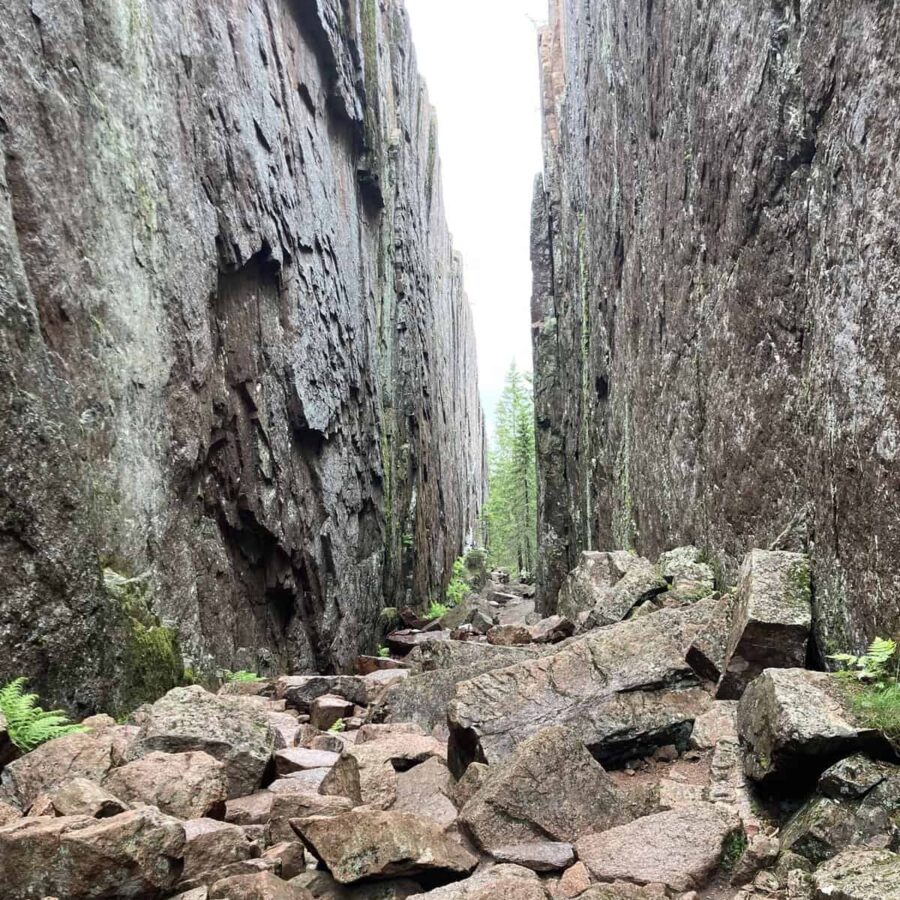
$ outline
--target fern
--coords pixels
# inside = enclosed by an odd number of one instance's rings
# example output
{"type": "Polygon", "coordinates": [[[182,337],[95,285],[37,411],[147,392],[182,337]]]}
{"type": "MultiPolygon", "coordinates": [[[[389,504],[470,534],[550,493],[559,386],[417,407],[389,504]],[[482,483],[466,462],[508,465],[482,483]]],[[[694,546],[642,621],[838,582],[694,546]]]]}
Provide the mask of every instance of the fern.
{"type": "Polygon", "coordinates": [[[26,678],[18,678],[0,689],[0,712],[6,720],[9,737],[13,744],[24,753],[29,752],[47,741],[70,734],[83,732],[87,730],[84,726],[71,723],[61,710],[47,711],[36,705],[37,695],[24,692],[26,678]]]}
{"type": "Polygon", "coordinates": [[[234,672],[227,670],[223,670],[223,677],[226,682],[233,683],[254,683],[263,680],[260,676],[253,672],[242,670],[234,672]]]}
{"type": "Polygon", "coordinates": [[[343,718],[339,718],[328,728],[328,732],[333,733],[343,733],[346,729],[346,725],[343,718]]]}
{"type": "Polygon", "coordinates": [[[897,643],[891,639],[875,638],[871,643],[866,654],[859,656],[844,653],[834,654],[828,658],[845,664],[847,668],[842,674],[853,674],[859,681],[874,682],[882,684],[892,677],[897,678],[897,672],[890,669],[892,661],[895,669],[899,661],[896,657],[897,649],[897,643]]]}

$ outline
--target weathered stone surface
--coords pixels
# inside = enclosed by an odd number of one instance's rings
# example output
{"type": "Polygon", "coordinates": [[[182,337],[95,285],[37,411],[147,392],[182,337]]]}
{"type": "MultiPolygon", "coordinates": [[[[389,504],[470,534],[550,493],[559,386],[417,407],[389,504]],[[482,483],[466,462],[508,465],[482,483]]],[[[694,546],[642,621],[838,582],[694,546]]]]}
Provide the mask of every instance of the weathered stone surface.
{"type": "Polygon", "coordinates": [[[864,121],[858,113],[872,95],[891,95],[898,80],[897,22],[890,9],[828,2],[802,9],[781,2],[761,8],[715,0],[699,18],[689,4],[552,0],[541,42],[545,164],[533,204],[533,329],[538,471],[540,595],[553,597],[583,548],[632,545],[649,557],[678,544],[694,543],[709,552],[729,583],[750,546],[801,550],[812,537],[819,645],[861,650],[876,635],[894,634],[900,621],[900,533],[894,528],[895,424],[900,416],[900,365],[893,345],[900,314],[886,286],[899,276],[891,223],[899,218],[897,141],[892,105],[875,104],[864,121]]]}
{"type": "Polygon", "coordinates": [[[311,895],[300,885],[285,881],[270,872],[262,872],[257,874],[237,875],[216,881],[209,890],[209,900],[310,900],[311,895]]]}
{"type": "Polygon", "coordinates": [[[711,601],[702,601],[683,610],[670,609],[600,630],[570,644],[553,654],[475,677],[459,684],[447,711],[451,730],[450,751],[451,769],[459,776],[471,760],[487,761],[491,765],[511,755],[521,742],[547,722],[570,727],[597,757],[627,755],[630,746],[687,743],[693,721],[709,704],[707,694],[691,686],[699,681],[684,659],[687,648],[712,610],[711,601]]]}
{"type": "Polygon", "coordinates": [[[0,879],[5,897],[11,900],[30,900],[51,896],[70,898],[155,898],[174,887],[181,874],[184,831],[181,823],[151,807],[146,807],[101,820],[86,817],[28,818],[0,829],[0,879]]]}
{"type": "Polygon", "coordinates": [[[248,668],[264,672],[345,669],[373,642],[385,598],[440,596],[481,504],[484,445],[471,317],[444,216],[434,114],[419,79],[405,10],[371,3],[348,10],[332,0],[309,4],[256,0],[235,10],[228,3],[147,4],[128,27],[105,6],[73,11],[61,0],[40,7],[40,34],[27,5],[9,9],[0,26],[4,162],[0,170],[0,283],[4,322],[0,340],[0,449],[5,487],[0,554],[0,682],[26,673],[48,704],[125,709],[163,682],[153,662],[177,675],[173,630],[195,672],[248,668]],[[164,622],[149,633],[102,585],[97,559],[115,559],[145,577],[149,607],[164,622]]]}
{"type": "Polygon", "coordinates": [[[436,889],[425,894],[415,894],[408,900],[470,900],[547,900],[547,892],[537,875],[530,870],[516,865],[504,864],[489,868],[470,877],[436,889]]]}
{"type": "Polygon", "coordinates": [[[366,684],[361,676],[353,676],[308,675],[310,676],[283,676],[276,681],[276,696],[285,700],[287,704],[303,713],[309,713],[313,702],[321,696],[330,695],[341,697],[353,704],[364,704],[366,700],[366,684]]]}
{"type": "Polygon", "coordinates": [[[305,770],[301,772],[296,772],[282,778],[277,779],[269,784],[267,789],[274,793],[292,793],[317,794],[324,780],[332,769],[317,769],[305,770]]]}
{"type": "Polygon", "coordinates": [[[487,639],[489,644],[497,646],[511,646],[526,645],[532,642],[532,635],[528,628],[522,625],[504,624],[492,626],[487,633],[487,639]]]}
{"type": "Polygon", "coordinates": [[[663,884],[674,890],[686,891],[704,886],[720,861],[724,842],[735,826],[727,821],[712,803],[681,806],[673,810],[641,818],[631,823],[582,838],[576,845],[576,852],[597,880],[608,882],[618,880],[644,885],[663,884]]]}
{"type": "Polygon", "coordinates": [[[564,842],[536,841],[525,843],[495,847],[490,853],[498,863],[506,863],[519,865],[537,872],[551,872],[565,869],[574,863],[574,853],[572,845],[564,842]]]}
{"type": "Polygon", "coordinates": [[[715,701],[709,709],[695,720],[690,739],[690,745],[692,749],[707,750],[712,749],[722,740],[736,745],[738,741],[737,722],[737,701],[715,701]]]}
{"type": "Polygon", "coordinates": [[[445,670],[451,668],[488,665],[499,668],[534,658],[540,654],[539,648],[498,646],[484,643],[451,641],[421,645],[415,648],[406,659],[412,671],[416,673],[445,670]]]}
{"type": "Polygon", "coordinates": [[[75,778],[60,785],[48,795],[55,814],[61,816],[89,816],[95,818],[107,818],[126,811],[129,807],[127,803],[92,781],[85,778],[75,778]]]}
{"type": "Polygon", "coordinates": [[[318,768],[330,768],[338,761],[339,753],[322,750],[309,749],[300,747],[293,747],[275,751],[276,772],[281,777],[295,772],[318,768]]]}
{"type": "Polygon", "coordinates": [[[340,696],[327,694],[314,699],[310,708],[310,723],[319,730],[326,731],[339,722],[351,717],[356,705],[340,696]]]}
{"type": "Polygon", "coordinates": [[[445,642],[450,640],[451,635],[449,630],[439,629],[422,630],[414,629],[403,629],[392,632],[386,636],[385,641],[390,650],[402,656],[406,655],[413,649],[424,644],[445,642]]]}
{"type": "Polygon", "coordinates": [[[326,870],[308,870],[293,880],[293,884],[299,884],[307,889],[316,900],[380,900],[403,900],[412,895],[420,893],[422,886],[412,879],[390,879],[348,886],[340,884],[326,870]]]}
{"type": "Polygon", "coordinates": [[[103,781],[104,787],[114,794],[131,803],[141,803],[155,806],[167,814],[184,819],[193,819],[212,814],[221,814],[228,792],[228,782],[226,766],[205,752],[167,753],[157,751],[149,753],[144,757],[112,770],[103,781]]]}
{"type": "Polygon", "coordinates": [[[714,683],[718,682],[725,668],[727,653],[733,625],[735,600],[734,595],[726,594],[718,599],[715,609],[706,627],[701,630],[690,645],[686,658],[693,670],[702,678],[714,683]]]}
{"type": "Polygon", "coordinates": [[[129,755],[133,760],[154,751],[173,753],[196,751],[206,752],[224,765],[229,799],[254,792],[260,785],[274,748],[274,738],[264,713],[233,698],[214,695],[197,686],[174,689],[154,703],[142,721],[139,733],[129,749],[129,755]]]}
{"type": "Polygon", "coordinates": [[[426,761],[396,775],[396,798],[391,807],[394,811],[405,812],[431,821],[445,829],[450,828],[456,821],[458,813],[453,799],[454,793],[454,781],[444,760],[437,757],[432,757],[426,761]]]}
{"type": "Polygon", "coordinates": [[[347,798],[335,796],[325,796],[317,794],[275,793],[267,815],[268,824],[266,832],[268,844],[294,840],[296,836],[290,824],[291,819],[319,816],[339,815],[352,809],[354,804],[347,798]]]}
{"type": "Polygon", "coordinates": [[[699,548],[692,546],[685,546],[663,553],[658,560],[659,571],[669,584],[668,596],[680,602],[695,602],[710,595],[715,587],[714,573],[712,568],[704,559],[704,554],[699,548]]]}
{"type": "Polygon", "coordinates": [[[372,723],[363,725],[358,731],[356,745],[378,740],[391,735],[402,734],[424,735],[423,729],[417,723],[409,723],[396,722],[382,724],[372,723]]]}
{"type": "Polygon", "coordinates": [[[462,875],[473,871],[478,859],[449,837],[435,824],[408,814],[366,809],[359,809],[334,817],[318,817],[291,821],[294,829],[314,855],[324,863],[337,881],[347,884],[369,877],[382,877],[394,875],[413,875],[429,872],[462,875]]]}
{"type": "Polygon", "coordinates": [[[561,877],[558,886],[558,891],[561,896],[568,898],[573,898],[584,892],[591,884],[591,878],[590,873],[584,863],[579,861],[567,869],[561,877]]]}
{"type": "Polygon", "coordinates": [[[268,790],[264,790],[250,795],[226,801],[225,821],[243,826],[252,825],[265,825],[269,820],[276,794],[268,790]]]}
{"type": "Polygon", "coordinates": [[[564,617],[556,615],[543,619],[528,628],[533,643],[556,643],[573,635],[575,631],[575,623],[564,617]]]}
{"type": "Polygon", "coordinates": [[[258,855],[258,850],[247,838],[242,828],[236,825],[205,818],[200,818],[184,822],[185,835],[183,881],[191,881],[194,887],[201,882],[207,885],[222,878],[218,873],[231,864],[250,859],[254,852],[258,855]]]}
{"type": "Polygon", "coordinates": [[[7,803],[0,801],[0,827],[10,824],[22,817],[22,812],[17,808],[7,803]]]}
{"type": "Polygon", "coordinates": [[[819,780],[818,789],[821,794],[834,800],[853,800],[860,799],[881,783],[888,777],[897,777],[900,772],[896,766],[873,760],[865,755],[857,754],[841,760],[826,770],[819,780]]]}
{"type": "Polygon", "coordinates": [[[626,822],[631,818],[629,804],[600,765],[594,760],[574,733],[562,727],[547,727],[528,738],[512,757],[501,765],[489,767],[483,784],[462,809],[459,819],[481,848],[492,855],[495,848],[544,840],[573,843],[583,834],[626,822]]]}
{"type": "Polygon", "coordinates": [[[718,686],[717,696],[723,699],[738,699],[751,681],[765,669],[802,667],[805,663],[812,620],[811,591],[808,557],[801,554],[752,550],[742,564],[733,615],[733,626],[726,653],[725,668],[718,686]]]}
{"type": "Polygon", "coordinates": [[[271,860],[276,863],[275,874],[285,880],[290,880],[300,875],[305,871],[306,855],[302,843],[294,839],[277,843],[267,848],[263,854],[264,859],[271,860]]]}
{"type": "Polygon", "coordinates": [[[385,735],[379,740],[348,746],[344,751],[321,785],[321,793],[347,797],[357,805],[364,804],[381,809],[389,809],[397,797],[397,780],[400,769],[408,769],[433,757],[445,758],[446,750],[443,744],[431,737],[406,734],[385,735]]]}
{"type": "Polygon", "coordinates": [[[850,850],[839,855],[818,869],[814,874],[815,900],[898,900],[900,896],[900,855],[884,850],[869,851],[861,850],[850,850]]]}
{"type": "Polygon", "coordinates": [[[745,770],[755,781],[799,789],[815,781],[823,770],[841,758],[867,749],[881,746],[883,742],[878,734],[858,726],[840,694],[840,687],[829,674],[798,669],[769,669],[752,682],[741,699],[738,708],[738,729],[741,739],[747,747],[745,770]]]}

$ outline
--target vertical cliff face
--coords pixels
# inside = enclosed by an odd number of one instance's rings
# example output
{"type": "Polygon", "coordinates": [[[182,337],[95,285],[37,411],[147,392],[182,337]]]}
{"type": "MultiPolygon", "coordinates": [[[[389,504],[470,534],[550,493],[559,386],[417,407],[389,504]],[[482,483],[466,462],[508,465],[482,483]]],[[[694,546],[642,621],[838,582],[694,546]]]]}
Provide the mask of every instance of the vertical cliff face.
{"type": "Polygon", "coordinates": [[[0,406],[0,679],[24,673],[51,698],[81,709],[126,707],[153,691],[152,678],[180,649],[197,674],[220,666],[302,670],[346,667],[358,649],[376,641],[382,606],[437,596],[476,521],[482,499],[484,450],[471,317],[444,218],[433,114],[418,72],[401,0],[177,0],[13,0],[0,18],[0,406]]]}
{"type": "Polygon", "coordinates": [[[534,314],[543,596],[548,604],[581,549],[614,545],[651,553],[688,541],[708,548],[727,582],[740,556],[752,546],[809,549],[813,557],[820,647],[853,646],[900,625],[900,532],[896,511],[900,487],[900,365],[895,348],[900,327],[898,233],[900,210],[897,131],[900,25],[891,3],[865,2],[667,3],[651,0],[553,0],[550,25],[541,36],[546,162],[534,204],[534,314]]]}

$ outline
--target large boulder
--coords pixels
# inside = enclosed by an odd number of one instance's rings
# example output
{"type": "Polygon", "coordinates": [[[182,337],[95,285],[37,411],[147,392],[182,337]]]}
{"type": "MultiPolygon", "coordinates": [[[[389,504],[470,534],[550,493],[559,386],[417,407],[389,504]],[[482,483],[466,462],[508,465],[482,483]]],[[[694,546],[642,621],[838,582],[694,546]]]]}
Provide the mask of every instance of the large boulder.
{"type": "Polygon", "coordinates": [[[283,676],[276,681],[276,697],[285,700],[287,704],[303,713],[308,713],[314,700],[323,695],[336,695],[354,704],[365,705],[367,693],[365,680],[359,676],[337,675],[310,675],[308,676],[283,676]]]}
{"type": "Polygon", "coordinates": [[[861,751],[885,749],[884,740],[878,732],[861,726],[856,720],[842,693],[843,687],[829,674],[799,669],[776,669],[768,669],[747,688],[739,702],[737,724],[741,740],[746,747],[745,771],[755,781],[772,785],[778,784],[798,790],[811,786],[825,768],[842,758],[861,751]]]}
{"type": "Polygon", "coordinates": [[[521,647],[509,647],[477,642],[451,641],[421,645],[415,648],[406,659],[413,673],[445,670],[449,668],[489,665],[499,668],[537,657],[541,653],[537,648],[521,647]]]}
{"type": "Polygon", "coordinates": [[[577,857],[585,863],[596,880],[606,882],[619,880],[640,885],[662,884],[675,891],[687,891],[702,888],[719,865],[726,839],[735,831],[736,823],[728,821],[712,803],[685,804],[672,810],[640,818],[628,824],[583,837],[576,844],[577,857]]]}
{"type": "Polygon", "coordinates": [[[296,840],[295,834],[290,825],[290,820],[318,816],[334,816],[350,811],[353,807],[353,803],[345,797],[306,794],[278,793],[273,795],[273,800],[267,814],[266,844],[296,840]]]}
{"type": "Polygon", "coordinates": [[[400,812],[406,812],[431,821],[445,829],[452,827],[457,819],[458,812],[453,797],[454,780],[444,760],[435,756],[420,764],[396,774],[396,798],[390,809],[400,812]]]}
{"type": "Polygon", "coordinates": [[[237,875],[221,879],[215,882],[210,889],[208,895],[209,900],[312,900],[311,894],[301,885],[285,881],[270,872],[260,872],[255,874],[237,875]]]}
{"type": "Polygon", "coordinates": [[[87,732],[70,734],[50,741],[10,763],[2,772],[2,781],[5,788],[23,809],[27,809],[39,795],[47,793],[65,782],[77,777],[82,777],[100,783],[113,766],[121,763],[134,735],[134,728],[102,725],[87,732]]]}
{"type": "Polygon", "coordinates": [[[733,616],[733,623],[725,658],[725,668],[719,683],[717,695],[720,699],[738,699],[746,688],[764,669],[801,667],[805,664],[808,640],[812,623],[812,611],[809,560],[805,555],[780,551],[751,550],[742,563],[733,616]]]}
{"type": "Polygon", "coordinates": [[[102,820],[87,817],[27,818],[0,829],[0,882],[5,900],[30,900],[50,896],[77,900],[84,898],[156,898],[173,889],[180,878],[185,837],[182,824],[150,806],[102,820]]]}
{"type": "Polygon", "coordinates": [[[477,858],[433,823],[409,814],[360,808],[334,817],[316,817],[291,821],[292,826],[308,848],[329,870],[337,881],[346,884],[374,877],[400,876],[433,873],[447,876],[464,875],[472,871],[478,862],[477,858]]]}
{"type": "Polygon", "coordinates": [[[669,586],[668,596],[679,602],[695,602],[712,594],[715,586],[713,568],[703,560],[703,553],[696,546],[683,546],[662,554],[658,562],[658,570],[669,586]]]}
{"type": "Polygon", "coordinates": [[[229,866],[250,859],[254,854],[258,855],[259,850],[247,837],[243,829],[239,826],[207,818],[201,818],[184,822],[185,836],[183,882],[191,882],[192,887],[211,884],[222,877],[217,874],[229,866]]]}
{"type": "Polygon", "coordinates": [[[629,820],[629,804],[602,767],[596,762],[573,732],[561,727],[547,727],[527,739],[511,759],[501,766],[489,767],[484,783],[464,806],[460,815],[460,821],[482,849],[493,855],[499,848],[545,840],[573,843],[586,832],[605,829],[629,820]]]}
{"type": "Polygon", "coordinates": [[[104,787],[122,799],[132,803],[141,803],[155,806],[167,814],[183,819],[192,819],[222,814],[229,787],[225,764],[203,751],[178,753],[154,751],[141,758],[114,769],[104,779],[104,787]]]}
{"type": "Polygon", "coordinates": [[[451,768],[458,777],[472,760],[493,764],[510,756],[525,739],[548,723],[570,727],[599,759],[627,756],[633,747],[637,753],[655,745],[686,744],[695,718],[709,706],[708,696],[696,687],[701,682],[685,660],[686,650],[713,610],[713,603],[707,599],[684,609],[670,609],[599,630],[569,644],[554,653],[461,681],[448,708],[451,768]]]}
{"type": "Polygon", "coordinates": [[[729,593],[719,598],[707,625],[699,632],[689,647],[686,659],[695,672],[703,679],[718,684],[724,670],[733,621],[735,601],[735,597],[729,593]]]}
{"type": "Polygon", "coordinates": [[[254,705],[241,702],[242,698],[213,695],[197,685],[173,689],[153,704],[142,718],[140,730],[129,751],[129,758],[135,760],[157,750],[171,754],[193,751],[203,751],[223,763],[228,784],[228,799],[253,793],[261,784],[272,757],[275,739],[264,712],[254,705]]]}
{"type": "Polygon", "coordinates": [[[54,788],[48,795],[44,795],[57,816],[89,816],[95,818],[105,818],[125,812],[129,808],[128,804],[91,780],[84,778],[74,778],[54,788]]]}
{"type": "Polygon", "coordinates": [[[408,769],[433,757],[444,758],[447,754],[443,744],[434,738],[411,734],[393,734],[374,741],[347,746],[321,785],[321,794],[345,796],[357,805],[363,804],[381,809],[389,809],[397,797],[397,784],[398,770],[408,769]]]}
{"type": "Polygon", "coordinates": [[[900,900],[900,855],[886,850],[850,850],[842,853],[820,867],[812,876],[816,900],[900,900]]]}
{"type": "Polygon", "coordinates": [[[505,864],[491,867],[467,878],[425,893],[412,895],[408,900],[547,900],[548,892],[539,878],[532,870],[516,865],[505,864]]]}

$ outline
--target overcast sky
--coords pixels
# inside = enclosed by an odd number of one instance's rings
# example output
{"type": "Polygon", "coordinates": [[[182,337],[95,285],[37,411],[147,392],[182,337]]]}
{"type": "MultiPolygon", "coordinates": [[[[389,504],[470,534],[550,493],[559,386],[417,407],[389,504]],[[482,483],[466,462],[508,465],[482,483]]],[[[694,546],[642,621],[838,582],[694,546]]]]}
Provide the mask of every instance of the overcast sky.
{"type": "Polygon", "coordinates": [[[463,255],[466,287],[475,318],[482,400],[490,421],[508,368],[514,358],[520,369],[531,370],[529,226],[533,178],[541,169],[541,132],[536,25],[546,20],[547,0],[405,0],[411,21],[419,68],[427,81],[430,99],[437,110],[445,203],[454,246],[463,255]]]}

